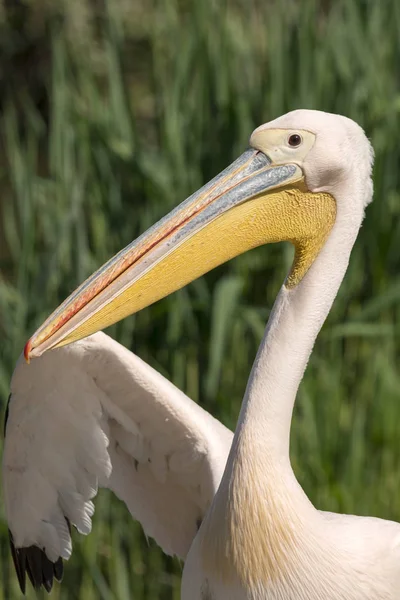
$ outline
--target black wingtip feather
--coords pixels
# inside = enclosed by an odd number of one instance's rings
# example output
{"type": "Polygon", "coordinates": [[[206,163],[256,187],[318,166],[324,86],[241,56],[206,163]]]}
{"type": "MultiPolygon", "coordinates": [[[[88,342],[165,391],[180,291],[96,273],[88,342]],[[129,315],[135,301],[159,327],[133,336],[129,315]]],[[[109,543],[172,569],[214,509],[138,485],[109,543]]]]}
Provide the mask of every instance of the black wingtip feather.
{"type": "Polygon", "coordinates": [[[63,571],[64,571],[62,558],[60,557],[54,564],[54,575],[55,579],[59,582],[61,582],[63,578],[63,571]]]}
{"type": "Polygon", "coordinates": [[[7,424],[9,415],[9,411],[11,398],[11,393],[8,398],[4,417],[3,432],[3,436],[5,439],[7,424]]]}
{"type": "Polygon", "coordinates": [[[38,591],[42,586],[49,594],[53,586],[53,580],[61,581],[63,576],[63,562],[61,557],[54,562],[50,561],[43,550],[36,546],[32,546],[23,548],[16,548],[13,539],[11,532],[9,530],[10,547],[17,576],[21,591],[25,596],[26,586],[26,575],[27,573],[33,587],[38,591]]]}
{"type": "Polygon", "coordinates": [[[20,549],[16,549],[14,544],[12,535],[9,529],[9,537],[11,552],[15,569],[20,587],[21,591],[25,596],[26,586],[26,554],[24,548],[20,549]]]}

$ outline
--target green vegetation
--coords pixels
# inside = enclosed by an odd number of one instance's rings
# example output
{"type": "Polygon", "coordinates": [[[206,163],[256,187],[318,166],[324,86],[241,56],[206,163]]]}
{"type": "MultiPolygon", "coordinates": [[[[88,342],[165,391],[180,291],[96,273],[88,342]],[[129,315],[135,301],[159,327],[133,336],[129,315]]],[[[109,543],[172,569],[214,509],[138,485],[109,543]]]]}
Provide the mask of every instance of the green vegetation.
{"type": "MultiPolygon", "coordinates": [[[[376,150],[375,202],[370,206],[340,294],[318,340],[298,397],[292,433],[292,456],[295,470],[308,495],[318,507],[335,511],[375,515],[400,521],[400,375],[398,361],[400,354],[400,77],[400,3],[396,0],[303,0],[231,0],[152,0],[124,0],[6,3],[0,5],[0,78],[2,87],[0,123],[0,398],[4,409],[13,366],[28,336],[73,288],[109,257],[230,162],[244,149],[253,127],[298,106],[343,113],[357,120],[366,130],[376,150]]],[[[291,248],[279,245],[257,249],[218,269],[183,290],[113,327],[110,333],[145,359],[233,429],[249,372],[272,303],[291,260],[291,248]]],[[[87,539],[74,535],[75,550],[61,587],[56,585],[52,596],[57,600],[170,600],[179,598],[180,564],[147,543],[138,524],[132,523],[124,507],[106,493],[99,493],[93,533],[87,539]]],[[[7,528],[3,516],[0,522],[0,600],[20,598],[8,551],[7,528]]]]}

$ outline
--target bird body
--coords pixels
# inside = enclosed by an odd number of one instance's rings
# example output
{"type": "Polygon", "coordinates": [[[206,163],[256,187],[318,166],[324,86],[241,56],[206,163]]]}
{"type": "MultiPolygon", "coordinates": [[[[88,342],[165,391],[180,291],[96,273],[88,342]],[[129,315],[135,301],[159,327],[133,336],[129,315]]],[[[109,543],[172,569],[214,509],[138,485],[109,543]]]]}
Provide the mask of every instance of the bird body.
{"type": "Polygon", "coordinates": [[[14,376],[3,468],[9,522],[15,548],[38,545],[52,562],[72,551],[65,517],[84,533],[88,533],[97,483],[112,488],[166,552],[187,557],[182,582],[182,600],[397,600],[400,596],[400,524],[377,519],[323,513],[314,508],[295,478],[289,459],[290,428],[295,397],[316,338],[339,290],[367,205],[372,200],[372,149],[361,128],[348,118],[313,111],[294,111],[257,129],[249,140],[252,148],[222,174],[103,267],[62,304],[29,341],[24,352],[49,379],[35,378],[30,366],[20,363],[14,376]],[[101,333],[65,348],[43,353],[81,338],[153,301],[249,247],[281,240],[291,241],[295,247],[294,264],[277,297],[250,376],[234,436],[137,358],[101,333]],[[22,522],[22,490],[28,487],[34,500],[37,471],[49,488],[39,503],[41,512],[22,522]],[[47,444],[38,444],[38,455],[26,451],[27,441],[33,447],[48,412],[53,416],[47,444]],[[60,388],[59,374],[70,383],[72,372],[76,390],[60,388]],[[55,444],[61,448],[59,463],[46,453],[55,444]],[[164,278],[156,292],[151,285],[155,276],[164,278]],[[182,257],[193,257],[190,275],[182,257]]]}
{"type": "MultiPolygon", "coordinates": [[[[399,571],[400,541],[398,524],[380,519],[323,513],[312,508],[312,520],[302,524],[301,528],[296,522],[296,534],[292,538],[293,546],[285,548],[285,552],[271,571],[266,570],[271,566],[271,554],[276,559],[275,553],[276,547],[271,547],[269,554],[263,555],[264,569],[262,579],[247,585],[235,574],[227,578],[214,571],[199,571],[197,559],[192,559],[193,555],[197,556],[203,551],[199,549],[203,542],[200,531],[193,544],[185,565],[182,586],[182,600],[210,600],[376,600],[380,599],[393,600],[398,597],[400,582],[399,571]]],[[[269,541],[274,541],[263,526],[264,542],[255,546],[255,550],[265,549],[269,541]]],[[[283,524],[289,529],[298,516],[286,514],[283,524]]]]}

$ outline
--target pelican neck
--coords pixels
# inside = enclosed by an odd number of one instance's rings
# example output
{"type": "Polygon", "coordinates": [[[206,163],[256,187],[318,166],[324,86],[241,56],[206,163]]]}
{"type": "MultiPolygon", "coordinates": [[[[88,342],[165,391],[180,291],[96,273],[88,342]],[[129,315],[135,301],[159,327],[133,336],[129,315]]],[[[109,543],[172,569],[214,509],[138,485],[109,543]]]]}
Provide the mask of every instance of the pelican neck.
{"type": "Polygon", "coordinates": [[[338,216],[325,244],[304,278],[295,288],[289,289],[283,285],[277,297],[253,366],[245,394],[226,471],[232,471],[233,459],[243,458],[247,461],[260,463],[265,474],[276,465],[286,465],[290,471],[289,448],[291,421],[296,395],[316,338],[330,310],[346,271],[352,249],[362,221],[362,212],[354,219],[354,212],[349,219],[345,211],[338,211],[338,216]],[[251,453],[247,441],[251,444],[251,453]]]}

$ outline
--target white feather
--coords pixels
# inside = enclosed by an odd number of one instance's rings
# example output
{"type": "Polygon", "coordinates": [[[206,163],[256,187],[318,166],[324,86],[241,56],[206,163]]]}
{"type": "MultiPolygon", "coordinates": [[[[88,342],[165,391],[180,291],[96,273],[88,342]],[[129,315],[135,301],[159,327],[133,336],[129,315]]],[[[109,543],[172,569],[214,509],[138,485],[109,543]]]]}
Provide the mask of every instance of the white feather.
{"type": "Polygon", "coordinates": [[[233,434],[144,362],[102,332],[83,341],[49,353],[27,365],[21,357],[13,375],[3,461],[3,473],[6,513],[16,547],[36,545],[44,549],[49,559],[55,561],[58,557],[69,558],[73,549],[65,516],[83,534],[90,534],[94,509],[92,500],[96,495],[98,486],[108,487],[125,502],[133,517],[140,521],[147,535],[155,538],[165,552],[185,558],[197,530],[198,523],[203,517],[217,489],[231,444],[233,434]]]}

